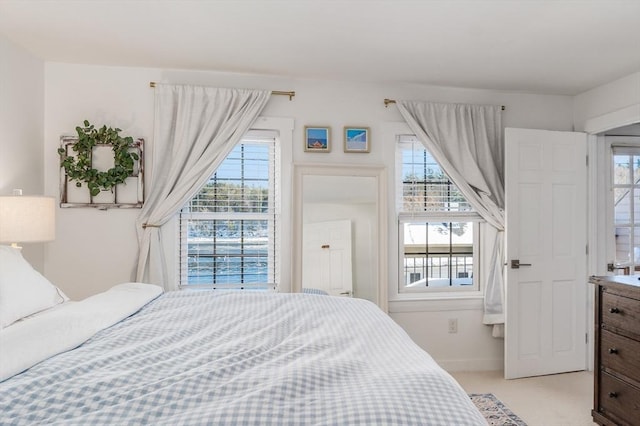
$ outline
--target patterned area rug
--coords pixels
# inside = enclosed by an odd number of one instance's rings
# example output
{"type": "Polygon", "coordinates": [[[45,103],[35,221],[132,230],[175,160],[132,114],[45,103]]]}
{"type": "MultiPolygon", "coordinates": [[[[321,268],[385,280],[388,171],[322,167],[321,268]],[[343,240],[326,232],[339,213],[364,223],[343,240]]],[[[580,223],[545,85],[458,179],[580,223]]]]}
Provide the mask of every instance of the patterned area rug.
{"type": "Polygon", "coordinates": [[[480,411],[489,424],[493,426],[526,426],[526,423],[522,421],[519,417],[512,412],[499,400],[493,394],[489,393],[487,394],[469,394],[472,401],[480,411]]]}

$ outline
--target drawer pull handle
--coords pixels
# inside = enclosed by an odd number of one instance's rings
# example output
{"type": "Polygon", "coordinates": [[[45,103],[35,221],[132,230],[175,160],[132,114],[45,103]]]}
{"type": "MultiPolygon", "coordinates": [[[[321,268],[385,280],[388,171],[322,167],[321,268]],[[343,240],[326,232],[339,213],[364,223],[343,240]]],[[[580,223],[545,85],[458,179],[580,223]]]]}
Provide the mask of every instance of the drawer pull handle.
{"type": "Polygon", "coordinates": [[[616,348],[609,348],[608,350],[609,354],[618,354],[618,349],[616,348]]]}
{"type": "Polygon", "coordinates": [[[610,313],[615,313],[613,314],[619,313],[621,312],[619,308],[615,307],[611,308],[609,310],[610,313]]]}
{"type": "Polygon", "coordinates": [[[618,397],[618,393],[616,392],[609,392],[608,395],[610,398],[616,398],[618,397]]]}

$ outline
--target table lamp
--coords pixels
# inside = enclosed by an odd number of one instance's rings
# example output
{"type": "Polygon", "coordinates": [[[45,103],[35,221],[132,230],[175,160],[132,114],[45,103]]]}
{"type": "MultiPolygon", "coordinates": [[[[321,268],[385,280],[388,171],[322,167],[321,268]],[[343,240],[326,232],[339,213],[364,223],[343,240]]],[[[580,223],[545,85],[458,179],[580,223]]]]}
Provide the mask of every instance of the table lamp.
{"type": "Polygon", "coordinates": [[[55,198],[43,196],[23,196],[21,190],[14,190],[12,196],[0,196],[0,243],[11,243],[12,247],[20,248],[19,243],[41,242],[52,241],[55,237],[55,198]]]}

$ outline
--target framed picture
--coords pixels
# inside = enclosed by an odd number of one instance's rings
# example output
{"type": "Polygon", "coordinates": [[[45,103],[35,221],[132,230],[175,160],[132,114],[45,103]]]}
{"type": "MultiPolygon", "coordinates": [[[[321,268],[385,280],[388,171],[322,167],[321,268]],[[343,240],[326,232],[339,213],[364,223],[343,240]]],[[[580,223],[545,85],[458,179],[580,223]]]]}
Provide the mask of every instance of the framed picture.
{"type": "Polygon", "coordinates": [[[314,152],[330,152],[330,127],[325,127],[305,126],[305,151],[314,152]]]}
{"type": "Polygon", "coordinates": [[[368,127],[344,127],[344,152],[351,153],[368,153],[370,150],[370,131],[368,127]]]}

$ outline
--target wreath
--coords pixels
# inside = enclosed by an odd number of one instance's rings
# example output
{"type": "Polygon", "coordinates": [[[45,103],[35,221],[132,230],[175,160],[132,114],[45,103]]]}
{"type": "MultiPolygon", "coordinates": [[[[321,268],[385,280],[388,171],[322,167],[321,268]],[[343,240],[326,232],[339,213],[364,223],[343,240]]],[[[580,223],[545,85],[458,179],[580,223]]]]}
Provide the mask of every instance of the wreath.
{"type": "Polygon", "coordinates": [[[70,156],[64,147],[59,148],[60,164],[64,169],[69,180],[75,181],[77,187],[81,187],[83,182],[87,184],[91,196],[96,196],[102,191],[112,190],[118,184],[124,183],[127,178],[133,175],[135,161],[139,160],[139,154],[130,150],[135,147],[133,137],[123,137],[119,135],[120,129],[103,126],[97,129],[85,119],[83,127],[77,126],[76,131],[78,135],[78,141],[71,146],[76,155],[70,156]],[[92,150],[98,145],[111,145],[114,156],[114,167],[106,171],[100,171],[92,167],[92,150]]]}

